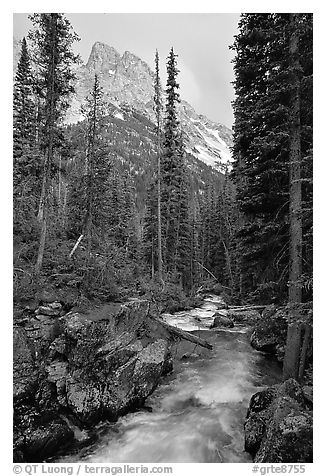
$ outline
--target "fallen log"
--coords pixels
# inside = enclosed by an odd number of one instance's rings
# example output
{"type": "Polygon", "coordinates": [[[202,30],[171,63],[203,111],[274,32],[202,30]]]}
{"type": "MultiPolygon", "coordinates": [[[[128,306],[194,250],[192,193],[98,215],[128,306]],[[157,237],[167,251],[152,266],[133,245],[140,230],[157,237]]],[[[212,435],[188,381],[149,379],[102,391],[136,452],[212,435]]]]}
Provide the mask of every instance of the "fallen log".
{"type": "Polygon", "coordinates": [[[218,315],[222,317],[227,317],[228,309],[222,309],[215,311],[214,316],[217,316],[218,315]]]}
{"type": "Polygon", "coordinates": [[[258,309],[251,308],[249,309],[236,309],[230,308],[232,309],[220,309],[215,311],[214,316],[229,317],[231,316],[229,315],[235,314],[235,316],[238,311],[240,312],[244,312],[253,310],[257,310],[258,312],[258,309]]]}
{"type": "Polygon", "coordinates": [[[84,234],[81,234],[78,239],[76,243],[71,251],[69,255],[69,258],[73,258],[72,257],[76,250],[82,240],[84,236],[84,234]]]}
{"type": "Polygon", "coordinates": [[[214,278],[212,279],[215,279],[218,283],[218,280],[216,276],[204,266],[197,260],[195,258],[194,261],[196,261],[202,268],[203,269],[207,272],[210,273],[208,274],[214,278]]]}
{"type": "Polygon", "coordinates": [[[165,322],[161,319],[156,317],[152,317],[159,323],[172,334],[177,336],[178,337],[189,341],[198,344],[198,345],[211,350],[213,349],[213,346],[209,343],[203,339],[195,335],[191,334],[191,333],[170,325],[165,322]]]}
{"type": "Polygon", "coordinates": [[[235,306],[231,308],[230,307],[226,309],[230,312],[236,312],[256,310],[259,311],[259,310],[263,310],[267,307],[264,305],[256,305],[252,306],[235,306]]]}

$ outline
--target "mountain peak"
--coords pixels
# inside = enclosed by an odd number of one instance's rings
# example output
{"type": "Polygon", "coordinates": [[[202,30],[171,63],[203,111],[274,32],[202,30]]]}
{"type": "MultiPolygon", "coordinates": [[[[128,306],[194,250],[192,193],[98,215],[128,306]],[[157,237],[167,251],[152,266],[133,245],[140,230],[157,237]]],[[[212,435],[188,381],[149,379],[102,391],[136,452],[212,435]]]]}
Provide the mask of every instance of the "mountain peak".
{"type": "Polygon", "coordinates": [[[137,67],[143,70],[145,74],[147,73],[151,78],[153,74],[153,73],[151,69],[148,64],[139,57],[133,53],[127,50],[123,53],[123,54],[121,58],[121,63],[125,69],[131,69],[137,67]]]}
{"type": "MultiPolygon", "coordinates": [[[[151,121],[155,121],[153,106],[153,72],[149,65],[135,54],[127,50],[121,55],[113,47],[97,41],[93,46],[86,66],[81,67],[77,87],[77,92],[72,103],[67,122],[74,122],[80,119],[80,105],[92,87],[94,79],[94,72],[99,74],[102,87],[107,101],[119,109],[123,105],[128,105],[151,121]]],[[[179,107],[179,118],[185,139],[187,152],[205,164],[218,170],[222,170],[225,164],[231,160],[230,147],[232,143],[232,132],[224,126],[217,124],[207,118],[196,113],[195,109],[185,101],[182,101],[179,107]]],[[[122,119],[119,111],[115,117],[122,119]]]]}
{"type": "Polygon", "coordinates": [[[95,42],[92,47],[90,55],[86,65],[87,68],[97,71],[103,71],[107,70],[114,69],[120,60],[121,56],[114,47],[113,47],[101,42],[95,42]]]}

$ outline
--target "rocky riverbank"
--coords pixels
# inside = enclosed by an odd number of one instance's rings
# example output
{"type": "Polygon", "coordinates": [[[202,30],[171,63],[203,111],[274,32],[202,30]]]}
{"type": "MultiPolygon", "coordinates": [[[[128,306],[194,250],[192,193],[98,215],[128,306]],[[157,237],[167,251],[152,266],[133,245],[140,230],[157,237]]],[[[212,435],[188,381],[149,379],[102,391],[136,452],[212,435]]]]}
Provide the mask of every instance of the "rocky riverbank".
{"type": "Polygon", "coordinates": [[[313,454],[313,431],[312,408],[312,398],[295,380],[291,379],[279,385],[275,385],[253,395],[251,399],[244,427],[245,431],[245,448],[253,457],[254,462],[265,463],[305,463],[312,462],[313,454]]]}
{"type": "Polygon", "coordinates": [[[158,384],[160,377],[172,369],[172,360],[170,350],[172,344],[171,337],[167,330],[156,321],[150,318],[148,301],[137,300],[123,305],[109,305],[96,312],[85,314],[69,311],[66,315],[60,302],[45,303],[36,309],[34,318],[16,320],[14,328],[14,461],[40,462],[70,445],[77,439],[83,439],[91,426],[102,420],[114,421],[120,416],[143,405],[147,396],[151,394],[158,384]]]}
{"type": "MultiPolygon", "coordinates": [[[[288,323],[290,322],[290,312],[293,309],[289,305],[278,308],[274,305],[269,305],[262,312],[261,318],[253,325],[252,332],[250,340],[251,344],[256,350],[264,352],[273,356],[282,364],[284,358],[287,332],[288,323]]],[[[306,303],[304,304],[297,305],[296,315],[298,316],[298,321],[303,324],[303,332],[304,330],[304,325],[312,326],[312,303],[306,303]]],[[[311,335],[308,348],[307,357],[307,363],[308,365],[312,363],[312,335],[311,335]]]]}
{"type": "MultiPolygon", "coordinates": [[[[28,310],[28,314],[14,320],[14,462],[36,462],[43,461],[75,446],[88,445],[93,437],[92,428],[100,421],[116,421],[120,416],[143,407],[146,399],[156,388],[162,376],[172,370],[171,348],[174,340],[165,323],[153,318],[153,313],[157,314],[157,302],[150,304],[149,300],[136,298],[127,303],[102,304],[88,311],[78,312],[61,302],[47,299],[28,310]]],[[[293,380],[257,393],[251,399],[245,424],[245,448],[257,462],[309,462],[312,457],[311,439],[312,425],[312,386],[301,387],[293,380]]],[[[258,350],[276,356],[281,363],[283,353],[279,351],[285,344],[287,317],[285,309],[277,309],[273,306],[262,309],[249,309],[245,306],[228,307],[222,300],[214,304],[216,313],[212,327],[251,327],[251,345],[258,350]]],[[[184,353],[183,359],[193,358],[195,354],[184,353]]],[[[306,316],[310,315],[310,307],[306,306],[306,316]]],[[[201,338],[200,345],[205,343],[201,338]]]]}
{"type": "MultiPolygon", "coordinates": [[[[312,337],[309,333],[310,338],[307,344],[305,366],[306,370],[302,378],[301,385],[293,379],[288,380],[279,385],[275,385],[253,395],[250,402],[244,427],[245,431],[245,449],[253,456],[254,462],[267,463],[281,462],[286,463],[300,463],[312,462],[313,454],[313,420],[312,416],[313,402],[312,369],[312,337]]],[[[298,304],[295,314],[290,306],[278,308],[274,305],[269,306],[264,309],[261,317],[252,328],[250,343],[257,350],[272,355],[281,365],[284,359],[288,324],[294,315],[302,325],[303,334],[307,326],[312,326],[312,303],[298,304]]]]}

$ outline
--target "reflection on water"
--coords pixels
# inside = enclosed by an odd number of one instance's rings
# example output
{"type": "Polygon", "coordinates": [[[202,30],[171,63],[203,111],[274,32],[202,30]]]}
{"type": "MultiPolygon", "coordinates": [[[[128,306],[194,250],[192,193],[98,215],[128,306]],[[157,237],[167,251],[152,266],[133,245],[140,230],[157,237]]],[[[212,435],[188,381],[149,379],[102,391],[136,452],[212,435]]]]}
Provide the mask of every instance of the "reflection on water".
{"type": "Polygon", "coordinates": [[[66,462],[81,461],[102,462],[142,462],[146,463],[163,462],[251,462],[250,456],[243,451],[243,424],[249,400],[252,394],[264,386],[276,383],[280,377],[280,371],[276,363],[266,360],[263,355],[253,350],[250,346],[244,329],[213,331],[208,330],[215,309],[214,302],[208,300],[202,308],[165,317],[169,323],[190,330],[196,316],[201,318],[200,329],[196,333],[212,343],[214,347],[213,351],[200,348],[188,342],[181,342],[176,349],[174,372],[165,378],[152,396],[147,399],[146,405],[152,407],[152,412],[142,411],[120,418],[117,423],[108,425],[102,430],[98,441],[78,454],[64,458],[66,462]],[[190,359],[180,359],[185,352],[194,352],[198,356],[190,359]]]}

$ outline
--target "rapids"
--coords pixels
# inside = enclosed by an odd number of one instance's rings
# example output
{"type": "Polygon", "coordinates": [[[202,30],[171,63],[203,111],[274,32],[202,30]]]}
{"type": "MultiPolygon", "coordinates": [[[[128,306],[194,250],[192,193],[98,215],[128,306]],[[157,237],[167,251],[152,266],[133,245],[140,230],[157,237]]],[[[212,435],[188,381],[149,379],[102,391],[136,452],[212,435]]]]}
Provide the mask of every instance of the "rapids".
{"type": "Polygon", "coordinates": [[[131,413],[119,419],[117,423],[98,425],[98,438],[95,443],[81,450],[76,454],[64,457],[62,461],[77,462],[148,463],[177,462],[181,463],[194,462],[202,463],[241,462],[250,462],[251,458],[244,450],[243,424],[251,395],[266,386],[279,382],[281,375],[278,365],[250,347],[247,328],[219,329],[209,330],[219,297],[212,297],[204,302],[202,307],[189,311],[163,315],[166,322],[202,336],[214,346],[212,351],[199,347],[194,344],[183,341],[176,345],[174,359],[174,371],[163,379],[159,386],[146,402],[146,409],[131,413]]]}

